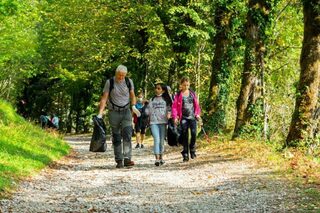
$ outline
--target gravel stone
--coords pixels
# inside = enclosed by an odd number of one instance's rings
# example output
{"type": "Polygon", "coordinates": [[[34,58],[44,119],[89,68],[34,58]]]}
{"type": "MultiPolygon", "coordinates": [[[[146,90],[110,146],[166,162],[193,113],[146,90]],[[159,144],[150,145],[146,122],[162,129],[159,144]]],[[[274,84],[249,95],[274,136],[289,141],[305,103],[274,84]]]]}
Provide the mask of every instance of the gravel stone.
{"type": "Polygon", "coordinates": [[[161,213],[166,212],[172,213],[191,212],[229,212],[297,212],[298,208],[295,200],[300,197],[299,190],[289,187],[285,180],[272,178],[273,170],[266,168],[259,168],[251,162],[240,159],[236,159],[220,154],[214,154],[199,150],[196,158],[187,162],[182,162],[181,147],[166,147],[166,152],[164,156],[165,164],[156,168],[154,164],[154,157],[152,153],[152,141],[146,141],[144,149],[133,149],[133,159],[136,165],[131,168],[117,169],[114,159],[113,150],[110,141],[108,141],[108,148],[106,153],[95,153],[89,152],[90,136],[70,136],[65,138],[74,150],[70,155],[56,162],[42,170],[39,174],[21,183],[10,199],[0,200],[0,212],[6,213],[53,212],[106,212],[110,213],[139,212],[161,213]]]}

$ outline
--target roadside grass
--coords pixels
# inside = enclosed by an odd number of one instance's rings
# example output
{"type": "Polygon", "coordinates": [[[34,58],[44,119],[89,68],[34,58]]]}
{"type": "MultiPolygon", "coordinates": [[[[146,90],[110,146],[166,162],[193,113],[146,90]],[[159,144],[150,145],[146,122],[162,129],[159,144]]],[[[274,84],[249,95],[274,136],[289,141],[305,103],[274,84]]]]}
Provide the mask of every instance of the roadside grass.
{"type": "Polygon", "coordinates": [[[15,187],[19,181],[35,174],[51,162],[69,153],[70,148],[57,133],[51,133],[44,131],[40,128],[31,124],[15,113],[14,109],[7,103],[0,100],[0,198],[2,198],[10,195],[10,193],[15,187]]]}
{"type": "Polygon", "coordinates": [[[240,158],[252,161],[258,166],[271,168],[274,172],[274,178],[286,178],[288,184],[300,189],[300,191],[304,193],[305,198],[300,201],[300,205],[305,209],[310,210],[316,210],[320,211],[320,155],[309,155],[306,150],[300,149],[289,149],[281,150],[278,144],[267,143],[260,141],[239,140],[231,141],[230,137],[218,135],[220,136],[210,137],[209,143],[204,137],[203,139],[199,138],[199,147],[211,153],[216,153],[220,155],[232,156],[235,158],[240,158]]]}

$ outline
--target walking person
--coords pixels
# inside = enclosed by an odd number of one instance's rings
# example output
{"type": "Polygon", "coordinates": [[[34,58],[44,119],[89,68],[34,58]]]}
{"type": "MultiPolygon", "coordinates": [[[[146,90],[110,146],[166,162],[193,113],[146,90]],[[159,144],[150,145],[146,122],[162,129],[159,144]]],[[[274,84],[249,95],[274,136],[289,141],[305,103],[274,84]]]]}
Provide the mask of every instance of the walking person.
{"type": "Polygon", "coordinates": [[[136,100],[134,89],[134,85],[132,80],[126,77],[127,73],[127,67],[123,65],[119,65],[115,72],[115,76],[107,80],[104,87],[102,96],[100,101],[98,117],[102,117],[104,110],[107,104],[108,111],[109,125],[110,123],[112,134],[112,141],[113,145],[116,164],[116,168],[130,167],[134,165],[134,162],[131,160],[132,156],[132,144],[131,140],[132,134],[132,117],[130,107],[130,102],[132,106],[132,110],[139,118],[140,112],[135,108],[136,100]]]}
{"type": "Polygon", "coordinates": [[[193,160],[196,156],[196,142],[197,124],[197,120],[199,120],[201,111],[199,103],[197,96],[195,92],[189,89],[190,85],[189,78],[183,76],[180,81],[180,91],[175,95],[174,100],[172,106],[172,117],[177,125],[179,122],[181,126],[181,140],[183,147],[183,149],[181,153],[183,158],[183,162],[189,161],[189,154],[193,160]],[[189,143],[189,128],[190,130],[191,134],[190,145],[189,143]]]}
{"type": "Polygon", "coordinates": [[[142,91],[140,91],[137,97],[137,102],[135,106],[140,112],[141,116],[139,117],[135,114],[133,115],[134,119],[134,128],[136,139],[136,144],[135,148],[144,148],[144,143],[143,145],[146,130],[147,124],[147,119],[148,119],[145,113],[145,109],[146,107],[145,102],[143,99],[143,95],[142,91]]]}
{"type": "Polygon", "coordinates": [[[59,117],[55,114],[53,114],[51,120],[51,122],[53,126],[53,128],[58,130],[59,128],[59,117]]]}
{"type": "Polygon", "coordinates": [[[171,107],[172,101],[168,93],[164,84],[161,80],[157,79],[155,83],[155,96],[150,100],[147,109],[146,107],[146,112],[150,117],[150,127],[152,134],[154,142],[154,154],[156,159],[155,164],[157,166],[163,165],[166,162],[163,160],[164,148],[164,141],[166,133],[166,127],[168,120],[171,116],[171,107]]]}

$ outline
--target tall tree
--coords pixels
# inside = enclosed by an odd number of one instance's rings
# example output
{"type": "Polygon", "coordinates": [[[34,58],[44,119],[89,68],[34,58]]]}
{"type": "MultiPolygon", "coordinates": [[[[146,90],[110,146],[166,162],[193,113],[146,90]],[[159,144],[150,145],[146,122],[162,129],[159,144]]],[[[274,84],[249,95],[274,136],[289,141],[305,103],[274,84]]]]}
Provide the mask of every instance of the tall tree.
{"type": "Polygon", "coordinates": [[[39,17],[38,2],[29,0],[23,1],[9,1],[5,0],[0,2],[0,70],[0,97],[12,102],[21,94],[21,85],[25,78],[35,74],[37,70],[36,67],[38,59],[38,54],[36,53],[37,45],[37,33],[35,27],[39,17]]]}
{"type": "MultiPolygon", "coordinates": [[[[271,3],[267,0],[249,0],[249,10],[247,16],[246,29],[246,33],[245,37],[246,41],[246,46],[240,93],[237,102],[237,111],[236,122],[233,135],[233,138],[238,137],[246,124],[252,124],[252,119],[255,112],[259,112],[256,116],[259,123],[259,117],[262,117],[261,111],[262,103],[258,101],[262,94],[261,84],[263,79],[261,77],[263,66],[265,47],[266,28],[269,22],[269,15],[271,8],[271,3]]],[[[259,125],[263,124],[256,124],[259,125]]]]}
{"type": "Polygon", "coordinates": [[[157,1],[158,5],[156,8],[156,12],[160,19],[167,37],[169,39],[173,54],[173,59],[171,63],[170,67],[168,71],[168,84],[171,85],[179,78],[188,73],[188,69],[192,66],[188,57],[192,50],[196,49],[197,41],[200,38],[204,38],[206,33],[203,31],[201,29],[205,23],[200,17],[201,17],[199,13],[195,8],[197,7],[191,3],[193,2],[189,0],[181,0],[179,1],[175,1],[172,3],[165,3],[161,1],[157,1]]]}
{"type": "Polygon", "coordinates": [[[228,0],[226,1],[216,1],[214,7],[214,26],[216,29],[216,33],[213,40],[213,44],[215,47],[214,54],[212,62],[210,83],[207,101],[206,103],[207,107],[207,121],[210,125],[210,129],[216,132],[223,130],[226,126],[226,113],[230,90],[230,82],[232,54],[232,46],[234,43],[235,38],[239,38],[239,34],[236,32],[240,32],[239,27],[234,23],[241,23],[241,19],[240,15],[243,10],[241,10],[242,3],[237,1],[228,0]]]}
{"type": "Polygon", "coordinates": [[[300,65],[301,69],[300,78],[297,90],[298,91],[296,99],[296,103],[288,135],[286,141],[286,146],[297,146],[303,139],[315,139],[319,140],[320,130],[320,63],[320,0],[304,0],[303,3],[304,25],[304,33],[303,44],[300,59],[300,65]]]}

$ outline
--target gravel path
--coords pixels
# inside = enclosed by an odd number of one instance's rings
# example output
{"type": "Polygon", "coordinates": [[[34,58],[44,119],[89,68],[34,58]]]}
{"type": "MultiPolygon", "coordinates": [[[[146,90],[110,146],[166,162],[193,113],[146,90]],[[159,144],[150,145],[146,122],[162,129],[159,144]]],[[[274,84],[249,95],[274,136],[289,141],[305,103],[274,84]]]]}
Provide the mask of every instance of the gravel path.
{"type": "Polygon", "coordinates": [[[144,149],[133,149],[133,159],[136,164],[133,168],[116,169],[112,147],[108,141],[108,152],[96,154],[88,151],[90,136],[75,136],[66,138],[74,150],[72,154],[46,168],[30,180],[23,182],[11,199],[0,201],[0,212],[117,212],[151,212],[155,213],[166,212],[293,212],[299,212],[295,202],[299,195],[298,190],[288,187],[283,180],[272,178],[273,170],[262,168],[258,168],[249,162],[229,156],[207,153],[199,150],[197,159],[192,160],[183,164],[180,152],[181,147],[174,148],[166,146],[165,165],[155,168],[151,141],[147,141],[144,149]]]}

